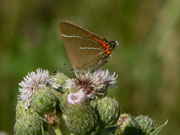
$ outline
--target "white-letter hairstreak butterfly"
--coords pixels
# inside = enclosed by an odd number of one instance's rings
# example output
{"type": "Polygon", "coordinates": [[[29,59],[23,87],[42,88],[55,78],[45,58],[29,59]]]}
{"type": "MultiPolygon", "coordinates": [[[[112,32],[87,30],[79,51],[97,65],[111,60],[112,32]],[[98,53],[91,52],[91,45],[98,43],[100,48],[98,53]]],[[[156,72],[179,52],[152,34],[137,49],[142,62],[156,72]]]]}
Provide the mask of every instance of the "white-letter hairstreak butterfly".
{"type": "Polygon", "coordinates": [[[60,24],[60,30],[61,34],[64,44],[67,54],[72,64],[75,71],[89,71],[97,68],[102,66],[103,65],[107,62],[107,58],[112,55],[111,54],[116,45],[118,45],[118,42],[116,41],[107,41],[106,39],[102,38],[96,34],[89,31],[81,27],[71,23],[70,22],[62,21],[60,24]]]}

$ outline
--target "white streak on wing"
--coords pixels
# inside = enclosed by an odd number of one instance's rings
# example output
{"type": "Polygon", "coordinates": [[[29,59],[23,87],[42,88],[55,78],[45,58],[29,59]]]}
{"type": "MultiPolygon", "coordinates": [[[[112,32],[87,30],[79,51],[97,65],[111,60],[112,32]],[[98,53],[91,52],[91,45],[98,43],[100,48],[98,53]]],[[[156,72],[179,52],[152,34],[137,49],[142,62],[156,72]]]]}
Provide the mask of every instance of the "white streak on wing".
{"type": "Polygon", "coordinates": [[[98,63],[99,66],[102,62],[102,59],[100,59],[98,63]]]}
{"type": "Polygon", "coordinates": [[[88,47],[81,47],[79,48],[83,50],[83,49],[87,50],[85,49],[90,50],[101,50],[99,51],[103,50],[100,48],[88,47]]]}
{"type": "Polygon", "coordinates": [[[61,34],[63,37],[68,38],[82,38],[82,37],[74,35],[69,35],[61,34]]]}
{"type": "Polygon", "coordinates": [[[100,56],[105,52],[100,52],[99,54],[100,56]]]}

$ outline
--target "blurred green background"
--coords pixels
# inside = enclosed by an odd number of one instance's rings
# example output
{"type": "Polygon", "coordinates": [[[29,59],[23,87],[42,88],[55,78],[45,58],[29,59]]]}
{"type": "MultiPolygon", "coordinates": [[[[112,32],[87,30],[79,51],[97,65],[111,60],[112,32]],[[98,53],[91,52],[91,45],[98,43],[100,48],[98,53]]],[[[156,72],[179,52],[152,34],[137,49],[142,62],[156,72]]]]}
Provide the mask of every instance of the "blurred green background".
{"type": "Polygon", "coordinates": [[[59,32],[59,24],[61,20],[67,20],[86,28],[105,37],[110,40],[118,40],[120,43],[113,52],[113,57],[109,58],[109,62],[104,66],[112,71],[119,74],[117,88],[112,88],[109,93],[111,97],[115,97],[119,102],[121,107],[122,112],[127,112],[135,116],[141,114],[148,115],[154,119],[158,124],[162,124],[168,119],[169,123],[163,130],[162,135],[180,135],[180,0],[95,0],[34,0],[0,0],[0,122],[0,131],[4,131],[9,134],[13,134],[13,127],[15,119],[15,109],[18,92],[18,84],[27,73],[34,70],[39,67],[47,69],[51,72],[59,70],[72,77],[71,69],[59,32]]]}

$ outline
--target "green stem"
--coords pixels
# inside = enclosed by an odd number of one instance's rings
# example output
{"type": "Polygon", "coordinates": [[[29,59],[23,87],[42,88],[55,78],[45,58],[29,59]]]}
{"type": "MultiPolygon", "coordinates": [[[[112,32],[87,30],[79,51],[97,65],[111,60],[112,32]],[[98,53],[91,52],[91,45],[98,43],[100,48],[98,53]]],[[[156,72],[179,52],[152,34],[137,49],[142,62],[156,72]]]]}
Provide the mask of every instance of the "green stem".
{"type": "Polygon", "coordinates": [[[63,135],[60,129],[60,119],[58,119],[58,123],[57,121],[56,125],[52,126],[53,129],[56,135],[63,135]]]}
{"type": "Polygon", "coordinates": [[[54,128],[54,131],[56,135],[62,135],[62,133],[60,129],[58,128],[54,128]]]}
{"type": "Polygon", "coordinates": [[[96,135],[103,135],[104,133],[105,126],[101,124],[95,134],[96,135]]]}

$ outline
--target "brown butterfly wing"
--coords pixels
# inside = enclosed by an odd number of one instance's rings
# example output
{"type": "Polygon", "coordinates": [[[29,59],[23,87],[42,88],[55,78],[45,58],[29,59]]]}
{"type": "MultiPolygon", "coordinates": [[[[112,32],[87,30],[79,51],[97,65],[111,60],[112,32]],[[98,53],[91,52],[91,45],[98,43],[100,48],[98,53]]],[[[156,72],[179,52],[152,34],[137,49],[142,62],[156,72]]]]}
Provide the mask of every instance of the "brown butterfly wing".
{"type": "Polygon", "coordinates": [[[106,59],[105,57],[106,55],[105,48],[100,44],[94,40],[94,37],[100,39],[100,37],[93,33],[91,33],[88,31],[80,27],[68,22],[64,22],[63,20],[60,25],[60,30],[61,34],[67,54],[75,70],[89,70],[97,68],[101,66],[105,63],[106,63],[106,59]]]}

